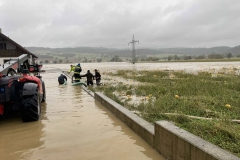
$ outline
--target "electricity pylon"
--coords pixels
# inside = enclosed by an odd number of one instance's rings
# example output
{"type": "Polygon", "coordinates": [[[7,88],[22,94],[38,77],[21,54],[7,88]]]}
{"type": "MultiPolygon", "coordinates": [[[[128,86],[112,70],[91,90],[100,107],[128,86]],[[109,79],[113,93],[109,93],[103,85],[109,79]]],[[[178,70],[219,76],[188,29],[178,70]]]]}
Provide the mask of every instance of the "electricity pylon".
{"type": "Polygon", "coordinates": [[[135,41],[134,38],[134,34],[133,37],[132,41],[128,43],[129,44],[127,45],[132,44],[132,63],[135,64],[136,60],[136,56],[135,47],[135,43],[138,42],[139,44],[139,41],[135,41]]]}

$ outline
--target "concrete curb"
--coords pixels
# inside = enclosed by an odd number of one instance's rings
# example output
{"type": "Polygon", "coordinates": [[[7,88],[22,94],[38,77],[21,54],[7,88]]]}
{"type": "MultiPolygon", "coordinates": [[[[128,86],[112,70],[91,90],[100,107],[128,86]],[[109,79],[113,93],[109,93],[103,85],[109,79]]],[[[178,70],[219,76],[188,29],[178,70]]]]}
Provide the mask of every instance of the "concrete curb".
{"type": "Polygon", "coordinates": [[[122,121],[127,125],[141,137],[150,145],[166,158],[170,160],[195,160],[199,159],[204,160],[240,160],[238,157],[196,136],[180,128],[169,122],[165,121],[161,121],[155,122],[154,126],[149,123],[136,115],[130,111],[114,101],[103,94],[98,92],[95,92],[94,96],[97,101],[101,102],[101,104],[107,108],[122,121]]]}
{"type": "Polygon", "coordinates": [[[82,89],[87,92],[87,93],[93,97],[94,97],[94,91],[93,93],[90,89],[89,91],[88,88],[82,85],[81,84],[82,89]]]}
{"type": "Polygon", "coordinates": [[[161,153],[165,158],[173,160],[177,159],[188,160],[198,160],[196,159],[205,160],[239,160],[240,158],[239,158],[224,150],[219,147],[200,138],[182,129],[167,121],[157,121],[159,122],[155,122],[155,149],[161,153]]]}

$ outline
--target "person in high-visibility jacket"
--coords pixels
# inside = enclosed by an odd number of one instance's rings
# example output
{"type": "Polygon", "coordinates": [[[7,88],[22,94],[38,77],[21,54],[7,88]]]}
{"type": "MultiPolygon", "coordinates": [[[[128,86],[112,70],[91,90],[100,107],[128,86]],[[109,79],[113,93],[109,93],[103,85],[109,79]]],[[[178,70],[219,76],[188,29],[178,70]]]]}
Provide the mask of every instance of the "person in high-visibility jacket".
{"type": "Polygon", "coordinates": [[[71,72],[74,72],[75,66],[74,65],[70,65],[70,71],[69,69],[68,74],[71,72]]]}
{"type": "Polygon", "coordinates": [[[74,71],[74,75],[73,75],[75,79],[75,82],[79,82],[81,78],[80,73],[82,70],[80,64],[79,63],[75,66],[74,71]]]}

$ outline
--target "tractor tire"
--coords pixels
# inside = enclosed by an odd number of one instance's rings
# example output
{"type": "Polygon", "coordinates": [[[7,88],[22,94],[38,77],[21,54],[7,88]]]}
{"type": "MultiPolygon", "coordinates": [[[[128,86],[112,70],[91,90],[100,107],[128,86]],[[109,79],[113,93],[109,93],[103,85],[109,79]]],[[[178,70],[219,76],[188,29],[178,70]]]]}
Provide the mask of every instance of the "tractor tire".
{"type": "Polygon", "coordinates": [[[41,102],[45,102],[46,100],[46,96],[45,83],[43,81],[42,84],[43,94],[41,102]]]}
{"type": "Polygon", "coordinates": [[[38,93],[38,89],[36,89],[35,94],[30,96],[28,95],[29,96],[24,96],[22,102],[21,101],[22,111],[22,120],[23,122],[38,121],[40,116],[41,111],[40,102],[40,98],[38,93]]]}

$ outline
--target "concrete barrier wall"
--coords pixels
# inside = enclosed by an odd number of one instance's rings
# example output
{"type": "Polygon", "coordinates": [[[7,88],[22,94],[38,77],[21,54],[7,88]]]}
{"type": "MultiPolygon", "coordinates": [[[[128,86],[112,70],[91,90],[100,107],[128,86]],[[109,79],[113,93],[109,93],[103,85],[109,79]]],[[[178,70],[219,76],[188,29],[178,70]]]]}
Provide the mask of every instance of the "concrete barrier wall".
{"type": "Polygon", "coordinates": [[[165,157],[165,158],[173,160],[239,160],[239,158],[224,150],[188,132],[182,129],[167,121],[159,121],[155,123],[155,135],[154,139],[155,143],[155,149],[165,157]]]}
{"type": "Polygon", "coordinates": [[[122,106],[101,93],[95,91],[95,99],[100,102],[104,106],[114,114],[140,136],[149,144],[154,148],[167,159],[172,160],[240,160],[237,156],[235,156],[228,152],[210,143],[180,128],[169,122],[165,121],[161,121],[155,122],[154,126],[149,123],[122,106]]]}
{"type": "Polygon", "coordinates": [[[154,126],[149,123],[136,115],[120,105],[101,93],[96,92],[95,95],[95,99],[101,102],[101,104],[107,108],[122,121],[134,131],[141,137],[150,145],[153,147],[154,147],[154,140],[153,142],[154,136],[154,126]]]}

